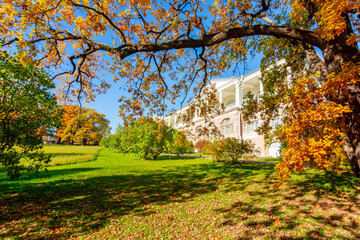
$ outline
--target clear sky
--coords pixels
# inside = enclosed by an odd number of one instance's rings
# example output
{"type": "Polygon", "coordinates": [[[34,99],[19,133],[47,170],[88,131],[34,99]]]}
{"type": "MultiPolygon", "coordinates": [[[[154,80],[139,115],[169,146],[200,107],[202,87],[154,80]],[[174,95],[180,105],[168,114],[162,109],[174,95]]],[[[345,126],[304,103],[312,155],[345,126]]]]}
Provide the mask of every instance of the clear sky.
{"type": "MultiPolygon", "coordinates": [[[[112,128],[111,133],[115,133],[115,130],[118,125],[123,123],[118,114],[119,109],[119,105],[118,101],[121,95],[128,93],[118,89],[126,82],[126,78],[115,83],[112,82],[112,87],[104,94],[98,95],[94,101],[87,104],[83,104],[82,107],[92,108],[101,113],[105,114],[107,119],[110,120],[110,127],[112,128]]],[[[245,69],[243,63],[239,64],[239,68],[234,74],[233,70],[228,70],[230,71],[224,73],[221,77],[225,77],[240,76],[248,73],[260,67],[260,57],[258,56],[253,59],[246,60],[245,69]]],[[[112,79],[112,76],[106,75],[104,76],[108,79],[112,79]]],[[[179,106],[175,106],[175,108],[180,108],[180,103],[181,99],[179,99],[179,106]]]]}

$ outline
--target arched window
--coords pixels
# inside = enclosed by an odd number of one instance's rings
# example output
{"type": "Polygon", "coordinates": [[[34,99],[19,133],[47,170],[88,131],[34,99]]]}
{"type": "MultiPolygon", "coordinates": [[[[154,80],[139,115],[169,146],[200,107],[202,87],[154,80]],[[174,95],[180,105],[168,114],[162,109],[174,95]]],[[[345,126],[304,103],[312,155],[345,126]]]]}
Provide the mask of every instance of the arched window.
{"type": "Polygon", "coordinates": [[[221,126],[221,132],[223,135],[227,135],[233,133],[233,125],[230,119],[231,118],[227,118],[223,120],[221,126]]]}

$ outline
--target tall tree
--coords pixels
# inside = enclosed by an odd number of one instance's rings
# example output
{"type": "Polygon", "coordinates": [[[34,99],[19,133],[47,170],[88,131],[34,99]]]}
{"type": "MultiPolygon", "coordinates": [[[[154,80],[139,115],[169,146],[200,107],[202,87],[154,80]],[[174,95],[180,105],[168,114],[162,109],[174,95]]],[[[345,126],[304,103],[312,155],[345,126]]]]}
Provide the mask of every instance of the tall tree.
{"type": "Polygon", "coordinates": [[[57,126],[59,118],[59,113],[55,96],[50,92],[54,87],[53,83],[43,71],[30,65],[24,66],[4,52],[0,52],[0,164],[7,168],[8,175],[12,178],[19,177],[22,171],[38,171],[44,164],[49,162],[49,157],[42,152],[42,137],[43,133],[57,126]]]}
{"type": "MultiPolygon", "coordinates": [[[[275,100],[268,107],[263,109],[270,117],[278,114],[276,110],[280,103],[279,92],[286,95],[284,107],[288,106],[290,117],[286,121],[288,126],[300,119],[291,117],[303,111],[302,107],[315,106],[318,101],[322,107],[313,109],[322,116],[328,116],[335,109],[335,114],[327,121],[332,122],[330,133],[341,131],[341,135],[331,137],[336,144],[348,142],[347,154],[356,174],[360,175],[360,99],[359,62],[360,56],[358,47],[359,37],[359,15],[360,3],[356,0],[218,0],[208,3],[198,0],[154,1],[134,0],[117,1],[77,0],[37,1],[5,0],[1,3],[2,18],[0,22],[0,31],[3,45],[17,44],[21,49],[18,56],[26,62],[37,58],[40,64],[51,66],[65,65],[68,59],[69,70],[55,75],[63,81],[65,90],[77,83],[79,87],[72,90],[75,95],[81,93],[90,99],[99,91],[107,88],[109,83],[104,81],[95,84],[101,69],[106,69],[113,73],[115,81],[122,77],[128,77],[127,88],[132,97],[121,99],[122,105],[121,112],[125,117],[130,110],[134,114],[142,115],[145,106],[150,108],[150,114],[155,113],[155,109],[162,111],[166,106],[164,99],[171,101],[180,96],[186,95],[191,86],[201,89],[211,76],[216,76],[236,62],[247,58],[247,53],[256,50],[264,52],[266,58],[263,62],[263,67],[280,58],[286,58],[292,79],[285,81],[264,80],[265,98],[275,100]],[[299,93],[296,79],[302,79],[305,75],[308,82],[300,81],[304,89],[313,89],[296,98],[294,93],[299,93]],[[299,104],[297,109],[290,107],[295,103],[304,100],[304,104],[299,104]],[[287,91],[274,90],[275,85],[287,91]],[[175,72],[181,72],[182,78],[178,78],[175,72]],[[197,79],[201,79],[200,85],[195,84],[197,79]],[[99,60],[104,54],[108,56],[103,60],[99,60]],[[302,59],[306,60],[307,70],[302,59]],[[164,76],[167,72],[169,81],[164,76]],[[314,83],[309,81],[316,77],[314,83]]],[[[298,143],[291,143],[287,146],[298,153],[307,148],[310,142],[300,140],[317,135],[313,140],[318,146],[320,137],[329,134],[326,129],[321,132],[309,131],[304,135],[294,134],[294,138],[300,139],[298,143]]],[[[292,159],[285,157],[284,176],[296,166],[308,161],[303,156],[292,159]]],[[[308,160],[320,164],[326,154],[320,156],[311,156],[308,160]]],[[[299,126],[306,129],[305,116],[299,126]]],[[[296,130],[287,128],[288,136],[296,130]]],[[[318,119],[312,124],[325,124],[318,119]]]]}
{"type": "Polygon", "coordinates": [[[106,119],[104,114],[99,113],[93,109],[81,108],[76,105],[63,105],[63,113],[61,121],[62,127],[58,130],[57,135],[60,141],[67,141],[73,144],[74,143],[85,145],[88,144],[98,144],[103,137],[110,133],[109,120],[106,119]]]}

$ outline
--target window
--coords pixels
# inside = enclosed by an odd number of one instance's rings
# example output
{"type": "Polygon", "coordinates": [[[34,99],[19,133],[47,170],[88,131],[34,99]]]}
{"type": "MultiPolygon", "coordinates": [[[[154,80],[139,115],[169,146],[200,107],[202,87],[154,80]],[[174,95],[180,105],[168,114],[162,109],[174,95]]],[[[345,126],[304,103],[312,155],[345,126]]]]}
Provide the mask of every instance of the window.
{"type": "Polygon", "coordinates": [[[231,99],[227,101],[225,105],[226,106],[236,105],[235,104],[235,99],[231,99]]]}
{"type": "Polygon", "coordinates": [[[252,132],[258,129],[258,121],[253,121],[255,122],[248,123],[247,127],[247,131],[250,132],[252,132]]]}
{"type": "Polygon", "coordinates": [[[229,125],[225,127],[225,134],[229,134],[233,132],[233,125],[229,125]]]}
{"type": "Polygon", "coordinates": [[[231,124],[230,118],[227,118],[223,120],[221,129],[221,133],[224,135],[231,134],[233,131],[233,124],[231,124]]]}

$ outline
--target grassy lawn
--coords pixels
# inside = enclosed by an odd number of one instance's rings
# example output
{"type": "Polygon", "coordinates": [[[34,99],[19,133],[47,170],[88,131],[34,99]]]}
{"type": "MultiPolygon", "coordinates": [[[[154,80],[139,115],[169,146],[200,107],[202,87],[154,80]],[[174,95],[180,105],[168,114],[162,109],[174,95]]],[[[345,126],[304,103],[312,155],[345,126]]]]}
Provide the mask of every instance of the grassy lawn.
{"type": "Polygon", "coordinates": [[[58,145],[50,144],[44,146],[44,152],[47,154],[51,154],[52,156],[52,160],[50,164],[50,165],[54,166],[59,165],[73,164],[75,163],[91,161],[95,159],[98,152],[101,148],[102,147],[94,146],[85,146],[63,145],[58,145]]]}
{"type": "Polygon", "coordinates": [[[249,163],[232,165],[214,164],[209,159],[167,159],[164,155],[157,161],[148,161],[136,160],[132,157],[102,149],[98,154],[96,160],[69,165],[51,166],[48,173],[40,173],[36,178],[30,179],[24,177],[16,181],[8,181],[4,171],[0,169],[0,239],[149,239],[344,239],[360,239],[360,180],[345,175],[337,176],[326,172],[314,171],[307,175],[298,173],[278,190],[274,188],[276,177],[272,165],[249,163]]]}
{"type": "MultiPolygon", "coordinates": [[[[265,158],[260,158],[248,159],[252,161],[267,162],[271,162],[276,163],[280,162],[281,159],[279,158],[272,157],[269,157],[265,158]]],[[[202,153],[198,153],[194,152],[196,153],[187,153],[183,155],[191,156],[211,158],[211,155],[210,154],[202,153]]]]}

